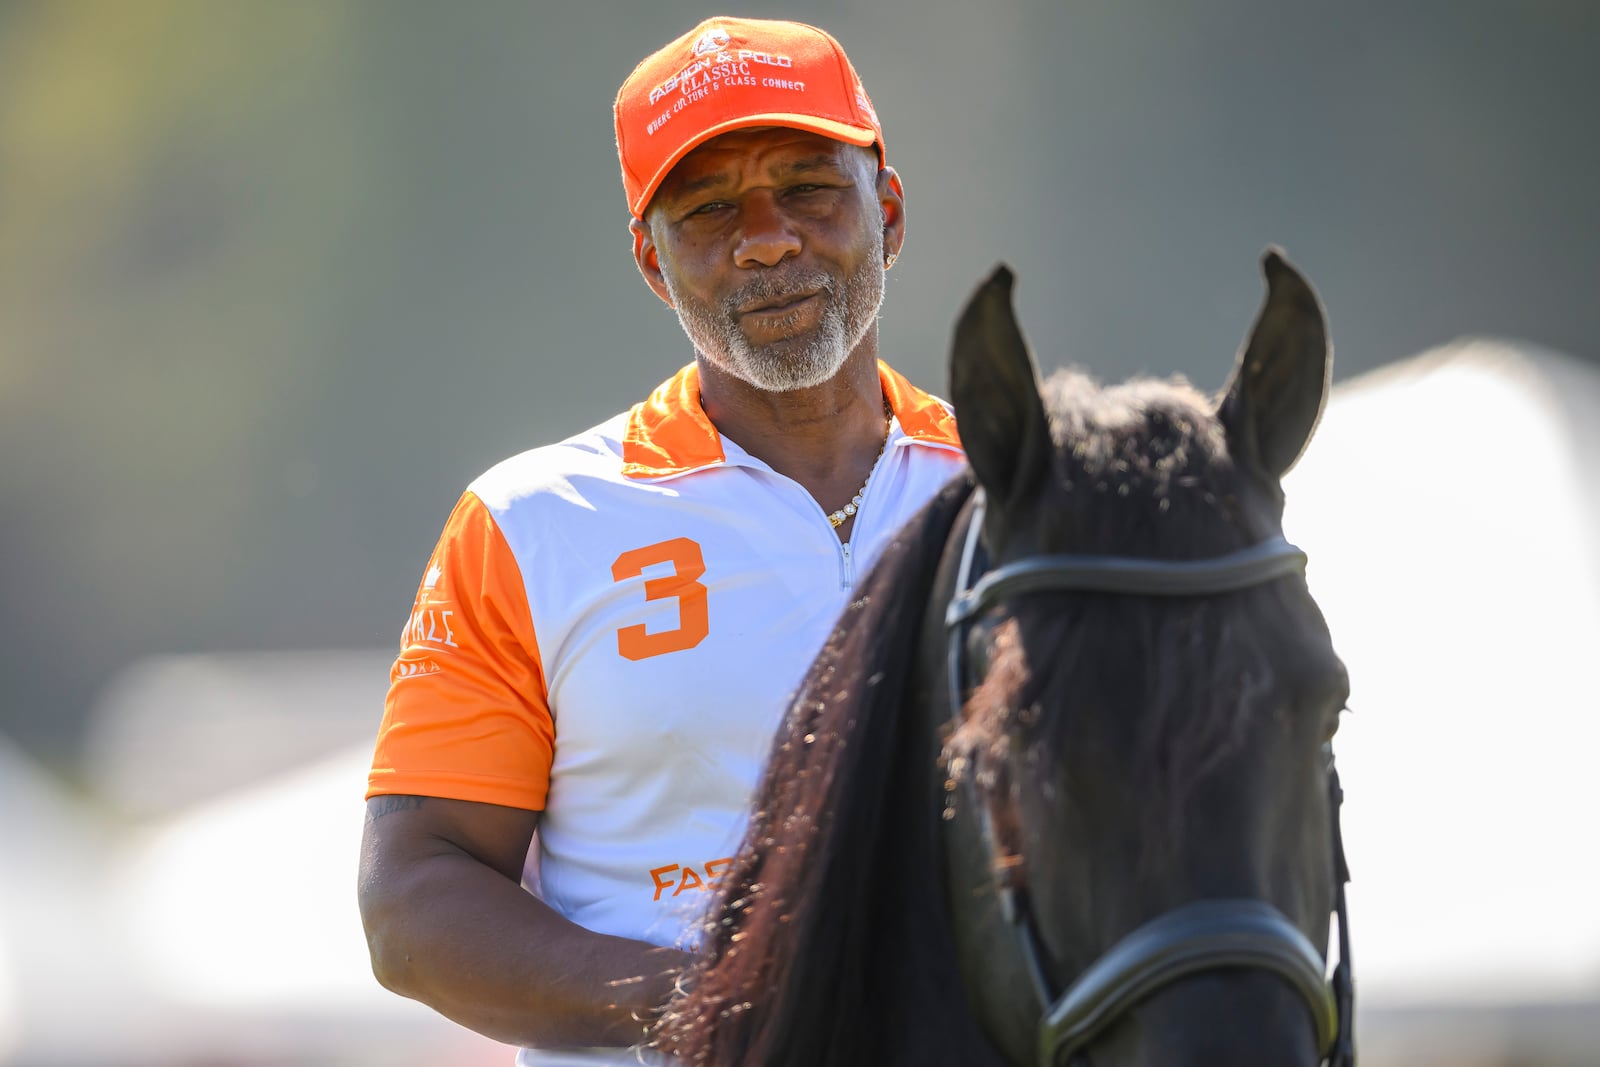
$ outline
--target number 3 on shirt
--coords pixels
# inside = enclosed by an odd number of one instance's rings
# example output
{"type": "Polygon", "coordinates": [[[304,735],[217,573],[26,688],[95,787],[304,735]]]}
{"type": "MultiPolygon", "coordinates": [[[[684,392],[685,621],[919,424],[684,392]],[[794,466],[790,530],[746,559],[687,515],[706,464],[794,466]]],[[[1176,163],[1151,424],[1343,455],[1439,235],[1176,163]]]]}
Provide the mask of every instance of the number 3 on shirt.
{"type": "Polygon", "coordinates": [[[697,580],[706,572],[701,547],[692,539],[680,537],[625,552],[612,564],[613,579],[618,582],[641,575],[646,567],[670,562],[674,569],[673,574],[646,579],[644,583],[645,600],[678,599],[679,626],[674,629],[650,633],[642,623],[623,627],[617,631],[618,651],[623,657],[634,661],[694,647],[708,635],[707,587],[697,580]]]}

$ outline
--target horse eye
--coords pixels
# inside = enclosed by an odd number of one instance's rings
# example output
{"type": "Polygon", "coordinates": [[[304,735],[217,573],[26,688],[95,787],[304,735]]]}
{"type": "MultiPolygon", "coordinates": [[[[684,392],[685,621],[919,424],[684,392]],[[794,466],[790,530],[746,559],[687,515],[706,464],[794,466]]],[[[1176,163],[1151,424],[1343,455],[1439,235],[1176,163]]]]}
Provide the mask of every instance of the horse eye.
{"type": "Polygon", "coordinates": [[[1324,744],[1331,743],[1338,731],[1344,716],[1351,711],[1347,703],[1342,703],[1326,716],[1323,737],[1324,744]]]}

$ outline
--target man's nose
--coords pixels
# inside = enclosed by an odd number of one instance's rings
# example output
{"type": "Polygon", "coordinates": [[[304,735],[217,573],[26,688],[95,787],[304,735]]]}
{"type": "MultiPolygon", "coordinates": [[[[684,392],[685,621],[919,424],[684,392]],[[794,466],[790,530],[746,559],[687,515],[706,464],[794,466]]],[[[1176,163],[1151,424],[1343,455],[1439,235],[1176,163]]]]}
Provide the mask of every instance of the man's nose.
{"type": "Polygon", "coordinates": [[[746,198],[743,208],[743,230],[734,252],[737,267],[750,269],[775,266],[783,260],[800,252],[802,245],[799,235],[788,216],[770,195],[754,195],[746,198]]]}

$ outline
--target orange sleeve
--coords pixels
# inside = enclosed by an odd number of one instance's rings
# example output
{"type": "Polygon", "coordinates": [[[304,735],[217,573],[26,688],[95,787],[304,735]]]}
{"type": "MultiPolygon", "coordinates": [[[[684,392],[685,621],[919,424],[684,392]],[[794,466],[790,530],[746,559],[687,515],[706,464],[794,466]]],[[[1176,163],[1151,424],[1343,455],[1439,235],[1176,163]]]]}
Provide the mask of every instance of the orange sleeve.
{"type": "Polygon", "coordinates": [[[520,568],[491,513],[470,491],[456,504],[423,579],[394,664],[366,795],[413,794],[483,802],[532,810],[544,809],[555,737],[544,677],[520,568]]]}

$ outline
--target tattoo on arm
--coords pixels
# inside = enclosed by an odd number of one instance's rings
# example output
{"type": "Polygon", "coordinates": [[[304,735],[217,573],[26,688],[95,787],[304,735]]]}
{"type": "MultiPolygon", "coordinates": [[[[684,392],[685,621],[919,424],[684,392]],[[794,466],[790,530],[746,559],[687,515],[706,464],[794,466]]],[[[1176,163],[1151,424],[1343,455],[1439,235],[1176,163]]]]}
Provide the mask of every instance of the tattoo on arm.
{"type": "Polygon", "coordinates": [[[399,811],[414,810],[422,806],[426,798],[418,796],[398,795],[380,795],[370,799],[367,806],[367,817],[369,821],[375,821],[385,816],[399,811]]]}

